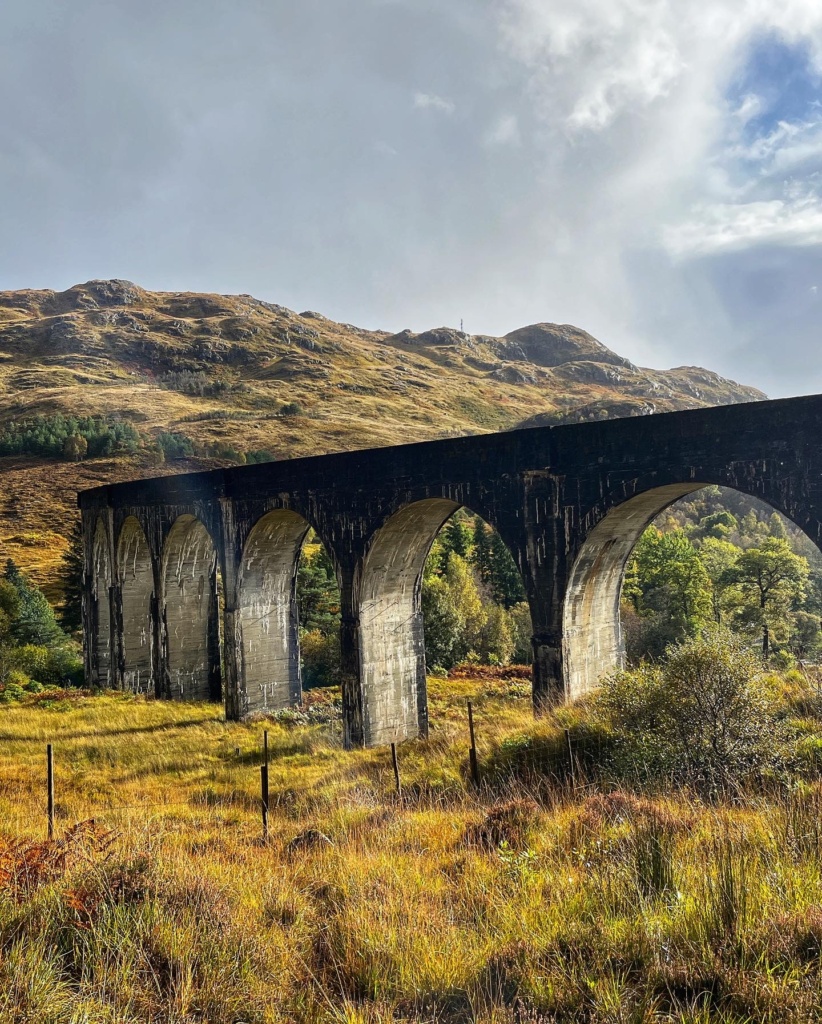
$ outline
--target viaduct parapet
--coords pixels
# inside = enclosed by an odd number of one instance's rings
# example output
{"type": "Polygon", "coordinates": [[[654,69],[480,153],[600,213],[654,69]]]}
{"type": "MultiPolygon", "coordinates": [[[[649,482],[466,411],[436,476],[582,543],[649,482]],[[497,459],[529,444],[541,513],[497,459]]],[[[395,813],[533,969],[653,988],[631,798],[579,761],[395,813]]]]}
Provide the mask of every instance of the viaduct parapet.
{"type": "Polygon", "coordinates": [[[344,726],[348,745],[375,745],[428,734],[420,576],[427,553],[442,524],[461,506],[479,515],[498,530],[521,570],[533,623],[533,696],[536,709],[589,690],[624,658],[618,608],[624,568],[638,536],[659,512],[677,499],[708,484],[727,486],[763,500],[797,524],[818,546],[822,540],[822,395],[607,421],[449,439],[129,482],[80,493],[85,542],[84,632],[87,681],[92,685],[147,692],[166,699],[223,700],[230,720],[291,705],[300,700],[300,657],[295,585],[300,548],[312,526],[334,562],[341,592],[344,726]]]}

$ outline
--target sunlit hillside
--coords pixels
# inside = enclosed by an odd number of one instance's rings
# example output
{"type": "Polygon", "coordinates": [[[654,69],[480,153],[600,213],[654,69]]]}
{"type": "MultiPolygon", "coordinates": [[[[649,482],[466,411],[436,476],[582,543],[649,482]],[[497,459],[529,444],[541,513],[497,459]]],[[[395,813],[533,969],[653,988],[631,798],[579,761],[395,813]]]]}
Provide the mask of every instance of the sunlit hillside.
{"type": "Polygon", "coordinates": [[[0,467],[5,473],[0,505],[0,548],[41,584],[53,584],[54,564],[64,549],[77,489],[108,481],[254,459],[282,458],[579,419],[632,415],[759,399],[762,394],[694,366],[659,372],[636,367],[578,328],[547,323],[521,328],[501,338],[465,334],[451,328],[393,334],[336,323],[312,311],[300,313],[252,297],[149,292],[125,281],[94,281],[62,291],[0,291],[0,467]],[[53,426],[59,417],[92,417],[127,426],[130,440],[125,447],[73,449],[53,426]]]}

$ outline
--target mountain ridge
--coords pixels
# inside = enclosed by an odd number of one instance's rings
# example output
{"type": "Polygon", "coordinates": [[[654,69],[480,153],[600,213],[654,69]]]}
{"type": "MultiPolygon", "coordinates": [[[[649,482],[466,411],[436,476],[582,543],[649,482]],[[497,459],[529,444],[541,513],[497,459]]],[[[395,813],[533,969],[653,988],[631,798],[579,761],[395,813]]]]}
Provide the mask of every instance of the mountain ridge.
{"type": "Polygon", "coordinates": [[[759,400],[765,395],[698,366],[660,370],[638,367],[577,326],[544,322],[518,328],[503,336],[471,335],[446,326],[420,332],[371,330],[337,322],[309,309],[301,313],[249,295],[149,291],[127,280],[87,281],[64,290],[30,289],[0,292],[0,434],[18,423],[81,415],[125,422],[140,439],[133,451],[67,463],[18,455],[0,459],[7,480],[29,499],[0,502],[0,545],[42,584],[52,574],[72,519],[72,482],[82,487],[134,477],[213,467],[260,456],[280,458],[533,426],[759,400]],[[184,457],[163,463],[158,442],[168,435],[184,439],[184,457]],[[36,494],[48,512],[37,511],[36,494]]]}

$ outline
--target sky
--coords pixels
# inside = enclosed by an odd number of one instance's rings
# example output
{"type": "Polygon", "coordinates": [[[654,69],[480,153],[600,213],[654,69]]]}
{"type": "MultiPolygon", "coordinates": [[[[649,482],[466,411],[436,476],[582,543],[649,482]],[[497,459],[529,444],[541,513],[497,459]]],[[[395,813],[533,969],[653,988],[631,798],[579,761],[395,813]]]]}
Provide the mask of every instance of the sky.
{"type": "Polygon", "coordinates": [[[822,392],[822,3],[812,0],[499,0],[275,0],[3,0],[0,10],[0,288],[63,288],[94,278],[126,278],[150,289],[244,293],[367,328],[423,330],[443,325],[494,336],[541,321],[575,324],[642,366],[702,365],[777,396],[822,392]]]}

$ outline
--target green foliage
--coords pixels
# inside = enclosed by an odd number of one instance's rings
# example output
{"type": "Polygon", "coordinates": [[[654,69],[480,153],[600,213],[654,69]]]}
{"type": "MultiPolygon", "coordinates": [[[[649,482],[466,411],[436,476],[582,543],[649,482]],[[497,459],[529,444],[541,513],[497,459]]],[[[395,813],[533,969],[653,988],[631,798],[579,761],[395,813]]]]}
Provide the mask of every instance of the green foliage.
{"type": "Polygon", "coordinates": [[[616,738],[612,765],[620,775],[641,779],[666,779],[691,786],[707,795],[738,786],[779,766],[786,734],[780,723],[781,699],[740,636],[715,625],[673,647],[659,667],[646,664],[631,672],[620,672],[607,679],[594,701],[594,715],[616,738]]]}
{"type": "Polygon", "coordinates": [[[160,431],[155,439],[166,460],[176,460],[188,458],[194,454],[194,445],[190,438],[179,432],[160,431]]]}
{"type": "Polygon", "coordinates": [[[78,645],[60,628],[52,609],[42,592],[30,584],[12,560],[8,560],[0,584],[0,687],[21,686],[33,680],[41,684],[80,684],[82,677],[82,662],[78,645]]]}
{"type": "Polygon", "coordinates": [[[642,629],[636,629],[630,639],[629,654],[636,658],[638,654],[648,654],[655,657],[661,656],[668,645],[681,637],[693,635],[702,623],[711,617],[712,609],[710,579],[694,547],[682,530],[676,529],[664,533],[652,526],[642,534],[626,574],[623,594],[640,618],[642,629]]]}
{"type": "Polygon", "coordinates": [[[245,460],[247,464],[257,464],[275,461],[276,457],[269,449],[260,449],[258,450],[251,450],[245,453],[245,460]]]}
{"type": "Polygon", "coordinates": [[[141,438],[139,432],[131,425],[119,419],[93,416],[79,417],[58,414],[51,416],[39,416],[11,421],[0,428],[0,456],[17,455],[29,455],[54,458],[63,458],[74,461],[87,457],[104,456],[123,452],[132,454],[137,451],[141,438]]]}
{"type": "Polygon", "coordinates": [[[280,408],[280,415],[289,417],[302,415],[304,411],[302,407],[299,403],[293,401],[285,404],[280,408]]]}
{"type": "MultiPolygon", "coordinates": [[[[422,587],[422,605],[427,663],[430,668],[449,669],[462,662],[471,661],[493,665],[506,665],[517,657],[530,662],[531,621],[527,604],[521,601],[508,606],[497,601],[489,585],[483,584],[478,563],[488,553],[486,564],[488,579],[492,580],[492,545],[490,530],[479,520],[481,527],[475,527],[473,534],[483,546],[478,560],[475,545],[463,557],[453,548],[446,547],[454,538],[446,534],[433,546],[426,563],[422,587]]],[[[466,536],[462,533],[457,535],[458,543],[466,536]]],[[[513,586],[509,595],[513,599],[513,586]]]]}
{"type": "Polygon", "coordinates": [[[476,517],[474,522],[473,547],[470,556],[471,561],[475,568],[480,582],[484,585],[489,585],[491,581],[491,550],[490,529],[480,517],[476,517]]]}
{"type": "Polygon", "coordinates": [[[728,582],[738,588],[747,600],[736,616],[740,621],[754,625],[761,631],[763,657],[768,658],[772,635],[784,644],[790,631],[791,611],[804,599],[809,573],[807,560],[793,553],[786,539],[768,536],[760,547],[751,548],[741,553],[728,571],[728,582]]]}
{"type": "Polygon", "coordinates": [[[340,591],[333,564],[324,547],[314,542],[311,535],[301,551],[297,577],[297,594],[301,640],[302,680],[305,687],[334,685],[339,683],[340,665],[340,591]]]}
{"type": "Polygon", "coordinates": [[[440,539],[445,553],[453,552],[463,558],[468,556],[472,542],[472,531],[465,513],[460,511],[450,518],[440,534],[440,539]]]}
{"type": "Polygon", "coordinates": [[[788,528],[780,515],[756,510],[744,496],[736,495],[734,512],[721,507],[719,499],[734,501],[733,492],[720,492],[718,488],[706,488],[705,497],[681,504],[685,514],[675,505],[641,536],[628,566],[623,587],[623,619],[628,657],[633,664],[645,657],[659,659],[669,645],[697,633],[711,622],[722,623],[751,638],[758,637],[763,656],[788,667],[796,656],[805,659],[817,657],[822,646],[819,617],[822,612],[822,577],[818,552],[810,551],[818,566],[815,570],[797,548],[807,551],[807,539],[788,528]]]}
{"type": "Polygon", "coordinates": [[[63,629],[70,634],[79,632],[82,627],[82,601],[84,574],[84,558],[82,520],[76,517],[69,536],[69,543],[62,562],[62,574],[64,600],[60,615],[60,622],[63,629]]]}
{"type": "Polygon", "coordinates": [[[521,576],[512,555],[497,531],[492,531],[490,540],[489,563],[489,583],[494,600],[508,609],[525,600],[525,592],[521,576]]]}
{"type": "Polygon", "coordinates": [[[318,628],[301,633],[302,681],[304,688],[336,686],[340,683],[341,661],[339,631],[323,632],[318,628]]]}

